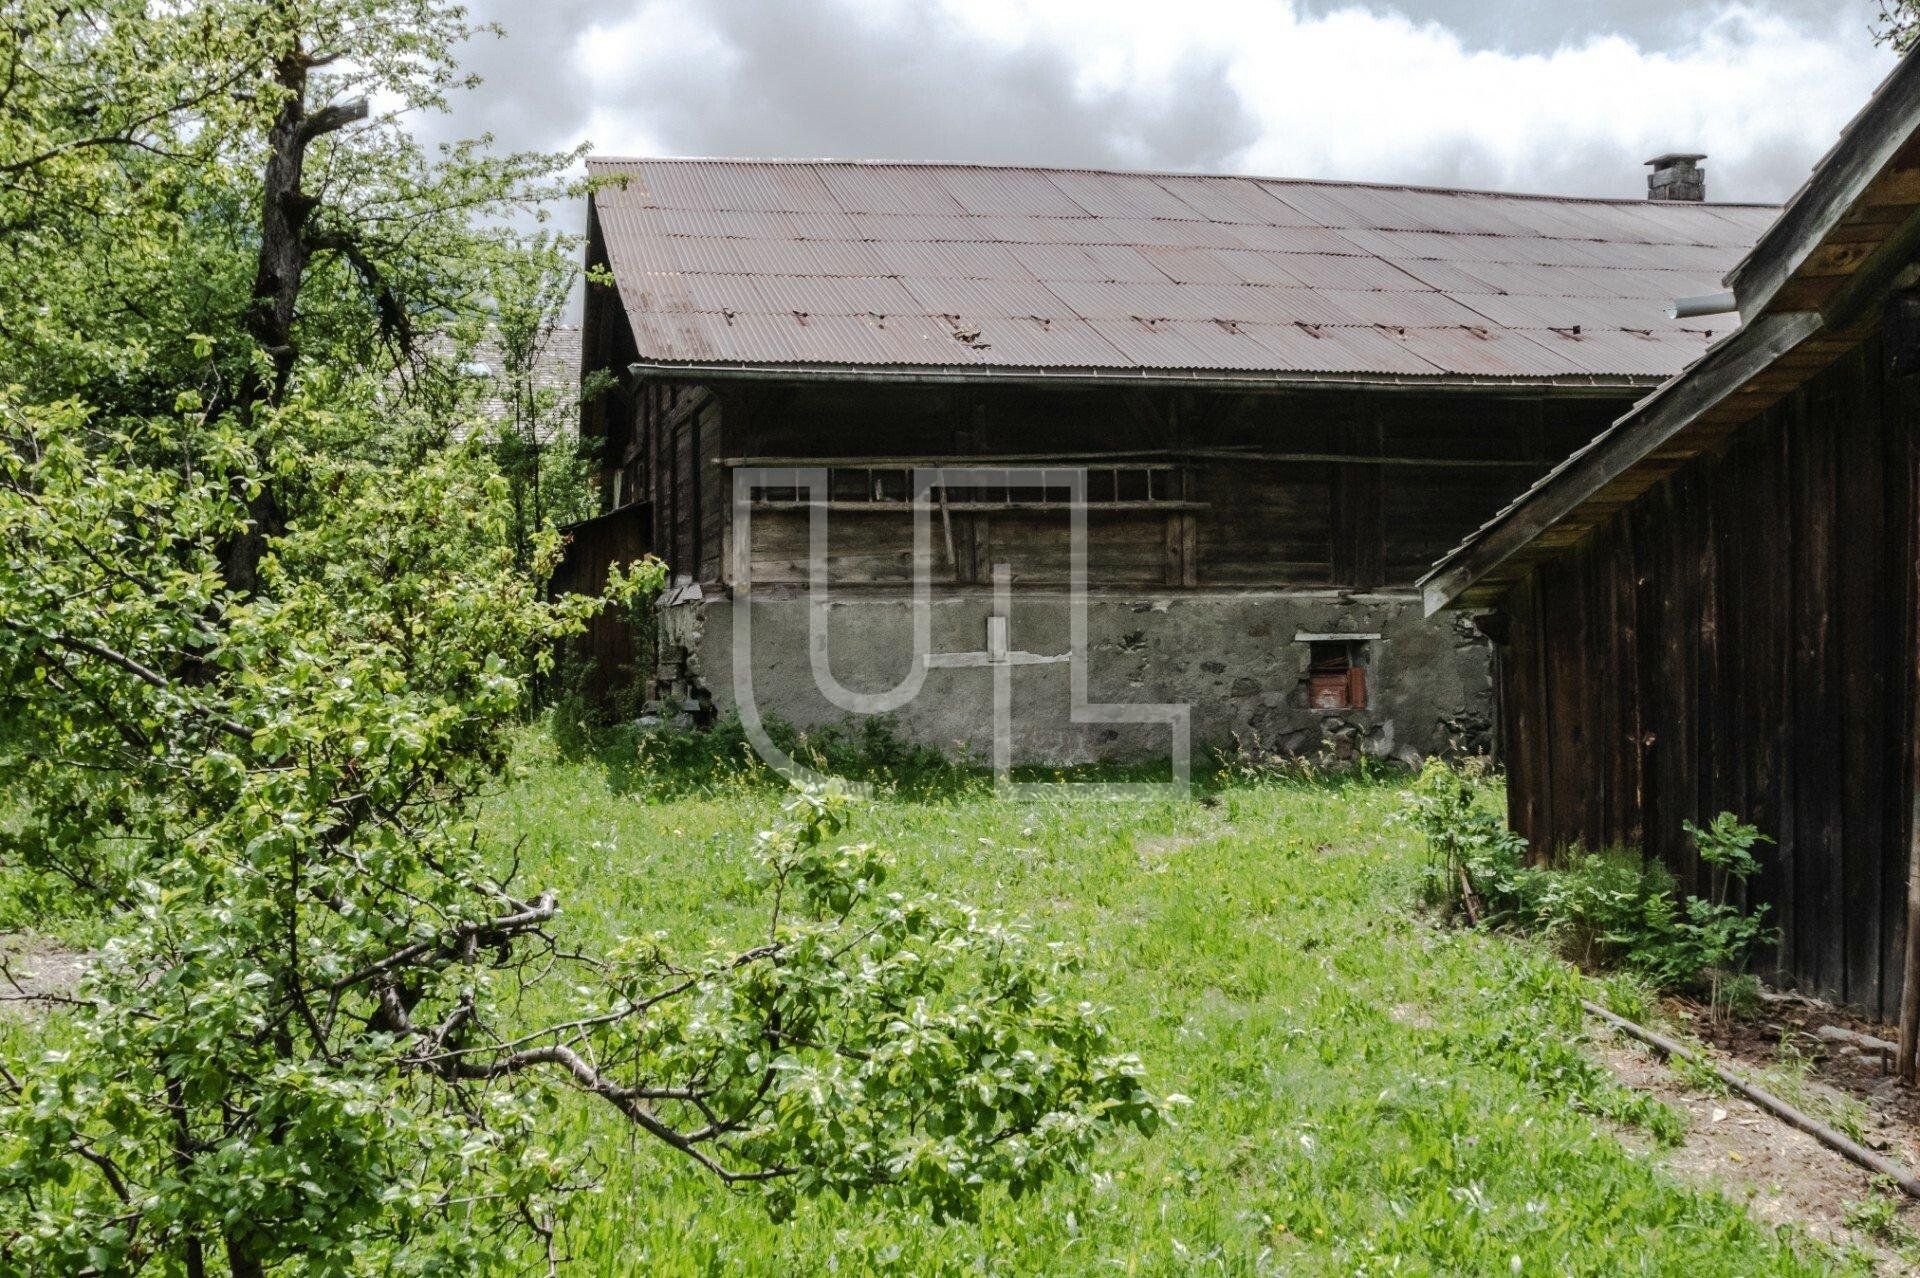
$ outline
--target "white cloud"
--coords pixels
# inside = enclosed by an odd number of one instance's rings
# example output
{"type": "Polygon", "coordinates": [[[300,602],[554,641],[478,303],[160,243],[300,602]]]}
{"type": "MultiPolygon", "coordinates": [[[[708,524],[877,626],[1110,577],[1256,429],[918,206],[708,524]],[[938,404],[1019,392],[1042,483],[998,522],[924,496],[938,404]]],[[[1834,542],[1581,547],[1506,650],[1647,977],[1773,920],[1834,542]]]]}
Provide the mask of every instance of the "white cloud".
{"type": "Polygon", "coordinates": [[[500,13],[510,32],[487,95],[514,94],[529,142],[588,137],[602,153],[843,155],[1212,168],[1289,175],[1629,195],[1643,191],[1639,160],[1662,149],[1709,151],[1710,189],[1718,199],[1787,196],[1893,63],[1868,40],[1865,16],[1810,24],[1797,0],[1697,0],[1670,6],[1660,47],[1586,24],[1538,47],[1484,48],[1438,22],[1353,5],[1305,13],[1288,0],[823,0],[644,0],[564,8],[591,15],[585,25],[540,28],[539,49],[565,49],[564,65],[525,65],[512,57],[516,27],[544,22],[541,11],[500,13]]]}

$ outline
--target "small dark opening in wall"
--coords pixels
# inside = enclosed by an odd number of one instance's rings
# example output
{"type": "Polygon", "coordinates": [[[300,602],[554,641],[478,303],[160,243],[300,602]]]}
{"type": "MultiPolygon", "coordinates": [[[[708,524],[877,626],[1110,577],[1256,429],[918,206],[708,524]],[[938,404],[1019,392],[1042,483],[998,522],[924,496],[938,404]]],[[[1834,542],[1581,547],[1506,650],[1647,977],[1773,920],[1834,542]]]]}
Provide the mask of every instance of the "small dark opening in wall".
{"type": "Polygon", "coordinates": [[[1330,639],[1312,641],[1309,646],[1308,705],[1313,710],[1365,709],[1367,705],[1367,644],[1361,640],[1330,639]]]}
{"type": "Polygon", "coordinates": [[[830,472],[829,483],[832,501],[868,501],[873,498],[868,476],[864,471],[842,469],[835,469],[830,472]]]}

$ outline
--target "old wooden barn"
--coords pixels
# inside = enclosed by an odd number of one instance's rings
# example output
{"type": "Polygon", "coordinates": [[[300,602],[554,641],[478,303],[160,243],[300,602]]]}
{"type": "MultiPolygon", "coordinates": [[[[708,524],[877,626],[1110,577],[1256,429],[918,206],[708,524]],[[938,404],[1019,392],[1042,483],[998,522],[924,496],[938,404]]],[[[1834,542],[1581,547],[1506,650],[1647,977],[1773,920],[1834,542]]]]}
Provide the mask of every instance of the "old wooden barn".
{"type": "Polygon", "coordinates": [[[923,743],[980,747],[992,730],[989,666],[1010,664],[1017,753],[1040,762],[1166,755],[1166,722],[1088,722],[1083,702],[1190,706],[1195,741],[1406,756],[1486,737],[1492,716],[1489,650],[1463,622],[1423,619],[1415,581],[1431,561],[1737,322],[1667,318],[1670,298],[1711,288],[1774,218],[1775,209],[1701,203],[1697,156],[1661,157],[1648,200],[1588,200],[1249,178],[893,163],[596,160],[589,258],[612,282],[590,289],[583,336],[587,367],[615,372],[619,389],[587,405],[582,433],[604,442],[606,522],[668,560],[676,582],[662,609],[656,688],[672,706],[723,715],[745,702],[803,726],[840,720],[855,692],[923,743]],[[1069,532],[1084,517],[1088,550],[1084,616],[1075,622],[1069,532]],[[823,575],[809,571],[813,519],[824,514],[823,575]],[[930,467],[969,469],[916,485],[930,467]]]}
{"type": "Polygon", "coordinates": [[[1920,67],[1910,59],[1891,78],[1777,222],[1725,281],[1732,293],[1695,309],[1737,304],[1744,326],[1532,489],[1443,561],[1425,583],[1429,605],[1475,613],[1497,639],[1512,823],[1543,856],[1571,845],[1644,847],[1695,888],[1702,880],[1681,824],[1731,809],[1772,837],[1755,890],[1782,928],[1779,973],[1814,991],[1891,1015],[1902,988],[1915,817],[1916,387],[1920,295],[1912,291],[1920,237],[1920,67]]]}

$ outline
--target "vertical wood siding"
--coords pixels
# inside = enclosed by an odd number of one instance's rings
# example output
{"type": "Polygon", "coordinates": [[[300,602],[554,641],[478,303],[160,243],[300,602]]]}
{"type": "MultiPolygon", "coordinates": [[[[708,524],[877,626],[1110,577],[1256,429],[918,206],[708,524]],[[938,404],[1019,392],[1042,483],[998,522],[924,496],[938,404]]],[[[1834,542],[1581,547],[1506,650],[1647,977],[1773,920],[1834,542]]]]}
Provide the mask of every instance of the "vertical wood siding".
{"type": "Polygon", "coordinates": [[[1741,430],[1723,452],[1699,458],[1519,586],[1511,596],[1501,675],[1512,823],[1543,857],[1568,847],[1636,846],[1664,861],[1689,890],[1706,886],[1681,825],[1731,809],[1773,838],[1751,890],[1782,930],[1778,969],[1816,992],[1889,1016],[1897,1012],[1911,805],[1911,683],[1915,666],[1913,500],[1915,392],[1884,380],[1878,342],[1872,342],[1741,430]]]}

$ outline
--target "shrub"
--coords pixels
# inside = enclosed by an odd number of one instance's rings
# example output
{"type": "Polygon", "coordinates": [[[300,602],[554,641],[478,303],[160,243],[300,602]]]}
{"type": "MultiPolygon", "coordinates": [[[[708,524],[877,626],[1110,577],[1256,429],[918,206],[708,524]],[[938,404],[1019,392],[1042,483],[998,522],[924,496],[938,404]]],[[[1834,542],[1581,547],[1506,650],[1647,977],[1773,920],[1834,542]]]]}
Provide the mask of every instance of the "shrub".
{"type": "Polygon", "coordinates": [[[1525,841],[1510,830],[1490,802],[1493,789],[1478,769],[1430,761],[1406,796],[1403,817],[1426,838],[1429,850],[1429,901],[1480,926],[1508,926],[1549,937],[1571,958],[1591,967],[1618,966],[1634,971],[1660,989],[1705,989],[1716,1011],[1752,1001],[1753,983],[1738,974],[1774,938],[1763,907],[1749,914],[1733,900],[1760,866],[1752,851],[1766,836],[1725,812],[1703,828],[1689,822],[1683,827],[1709,871],[1709,895],[1682,898],[1668,868],[1628,850],[1568,851],[1554,867],[1527,865],[1525,841]]]}

